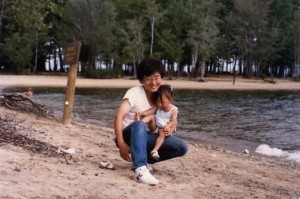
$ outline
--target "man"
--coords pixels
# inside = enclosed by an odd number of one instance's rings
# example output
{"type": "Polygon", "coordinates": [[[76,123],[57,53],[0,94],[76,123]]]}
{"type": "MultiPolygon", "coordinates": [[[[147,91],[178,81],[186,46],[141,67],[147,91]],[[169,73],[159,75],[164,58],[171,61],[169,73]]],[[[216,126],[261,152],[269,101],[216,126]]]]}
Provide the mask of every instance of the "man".
{"type": "Polygon", "coordinates": [[[162,146],[159,150],[160,158],[159,160],[154,160],[150,158],[150,153],[155,144],[158,134],[150,132],[147,127],[147,125],[140,120],[136,121],[134,119],[135,114],[149,109],[154,106],[153,95],[158,89],[162,82],[164,75],[164,67],[160,60],[153,59],[146,59],[141,62],[137,68],[137,77],[141,84],[131,88],[127,91],[115,115],[114,122],[114,128],[116,136],[116,143],[120,151],[120,155],[123,159],[133,163],[131,168],[134,172],[133,177],[135,181],[151,185],[155,185],[160,182],[149,172],[148,165],[160,161],[168,160],[169,159],[182,156],[186,154],[188,150],[188,147],[185,141],[175,136],[170,136],[175,130],[171,128],[169,132],[166,132],[166,138],[162,146]]]}

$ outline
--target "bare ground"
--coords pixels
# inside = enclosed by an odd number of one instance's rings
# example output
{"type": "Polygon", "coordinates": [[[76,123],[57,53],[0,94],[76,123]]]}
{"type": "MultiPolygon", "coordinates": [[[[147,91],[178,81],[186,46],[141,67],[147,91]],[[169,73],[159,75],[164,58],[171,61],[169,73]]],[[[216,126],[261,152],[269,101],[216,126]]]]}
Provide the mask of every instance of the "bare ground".
{"type": "Polygon", "coordinates": [[[0,198],[135,198],[238,198],[290,198],[298,199],[300,195],[300,168],[298,164],[280,161],[250,154],[237,153],[212,146],[199,144],[189,141],[190,148],[188,154],[184,157],[160,163],[154,165],[154,175],[160,180],[160,184],[156,186],[151,186],[139,184],[132,180],[132,173],[130,169],[130,164],[122,160],[113,141],[114,135],[111,129],[107,129],[91,125],[81,124],[73,124],[66,126],[54,120],[37,117],[31,114],[16,112],[0,107],[1,124],[7,128],[11,125],[14,130],[1,132],[0,143],[0,198]],[[67,148],[74,148],[77,153],[71,157],[67,155],[67,162],[62,155],[57,154],[56,149],[60,146],[67,148]],[[99,168],[99,161],[109,160],[117,168],[113,170],[99,168]],[[11,134],[8,138],[3,135],[7,133],[11,134]]]}

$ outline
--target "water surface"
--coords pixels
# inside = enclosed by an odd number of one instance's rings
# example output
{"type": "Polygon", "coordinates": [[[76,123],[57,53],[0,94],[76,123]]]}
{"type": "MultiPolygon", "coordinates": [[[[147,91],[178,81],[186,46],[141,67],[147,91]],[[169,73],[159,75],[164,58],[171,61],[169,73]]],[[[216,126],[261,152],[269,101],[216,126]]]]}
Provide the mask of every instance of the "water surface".
{"type": "MultiPolygon", "coordinates": [[[[179,107],[178,122],[178,134],[179,136],[232,149],[239,150],[247,149],[254,150],[259,144],[265,144],[285,150],[291,151],[300,150],[300,127],[299,123],[300,119],[300,91],[245,91],[203,90],[175,90],[175,95],[176,99],[175,104],[179,107]]],[[[113,118],[116,109],[127,89],[77,89],[76,92],[73,111],[73,120],[113,128],[113,118]]],[[[65,89],[44,89],[36,88],[34,94],[34,100],[44,104],[58,117],[62,117],[65,94],[65,89]]],[[[6,89],[5,92],[21,92],[21,89],[6,89]]]]}

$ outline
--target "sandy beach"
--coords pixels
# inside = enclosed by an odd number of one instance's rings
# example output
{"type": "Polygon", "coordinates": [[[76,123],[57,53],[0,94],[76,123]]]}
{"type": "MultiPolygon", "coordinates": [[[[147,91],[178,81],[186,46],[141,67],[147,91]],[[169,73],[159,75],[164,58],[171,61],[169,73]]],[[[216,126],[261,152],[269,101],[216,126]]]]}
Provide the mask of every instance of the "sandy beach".
{"type": "MultiPolygon", "coordinates": [[[[274,79],[275,83],[271,83],[258,79],[245,79],[241,77],[237,77],[233,85],[233,77],[228,76],[226,77],[214,77],[206,78],[206,82],[200,82],[196,80],[189,80],[181,79],[169,80],[165,79],[163,83],[172,85],[176,89],[219,89],[226,90],[224,89],[237,90],[300,90],[300,82],[296,82],[288,79],[274,79]]],[[[28,75],[0,75],[0,87],[66,87],[68,79],[68,76],[54,76],[36,75],[32,76],[28,75]]],[[[129,88],[139,84],[138,80],[135,80],[131,78],[109,79],[88,79],[80,77],[77,77],[76,82],[76,87],[81,88],[129,88]]]]}
{"type": "MultiPolygon", "coordinates": [[[[114,135],[113,130],[99,126],[81,123],[73,123],[69,125],[64,125],[59,121],[49,118],[39,117],[31,113],[21,113],[0,106],[1,135],[0,140],[0,198],[18,199],[23,198],[94,198],[108,199],[123,198],[185,198],[189,199],[232,198],[279,198],[300,199],[300,165],[292,162],[285,162],[256,154],[229,151],[215,146],[198,143],[188,140],[189,150],[186,156],[168,161],[158,163],[153,165],[153,174],[160,182],[156,187],[137,183],[133,181],[129,163],[120,158],[118,149],[113,142],[114,135]],[[71,156],[64,156],[57,153],[59,147],[75,149],[76,153],[71,156]],[[101,161],[109,161],[115,166],[114,170],[99,167],[101,161]],[[9,132],[9,139],[4,139],[4,134],[8,132],[13,127],[13,132],[9,132]],[[12,139],[19,139],[18,145],[12,139]]],[[[175,89],[231,89],[300,90],[300,82],[276,79],[276,84],[269,83],[259,80],[245,80],[240,77],[233,86],[231,78],[208,78],[206,82],[202,82],[182,80],[171,81],[167,80],[163,83],[171,84],[175,89]]],[[[11,87],[65,87],[67,83],[67,76],[24,76],[0,75],[0,88],[11,87]]],[[[109,79],[97,80],[78,77],[75,85],[82,88],[86,87],[101,88],[105,87],[116,88],[128,88],[138,84],[138,80],[120,79],[109,79]]]]}

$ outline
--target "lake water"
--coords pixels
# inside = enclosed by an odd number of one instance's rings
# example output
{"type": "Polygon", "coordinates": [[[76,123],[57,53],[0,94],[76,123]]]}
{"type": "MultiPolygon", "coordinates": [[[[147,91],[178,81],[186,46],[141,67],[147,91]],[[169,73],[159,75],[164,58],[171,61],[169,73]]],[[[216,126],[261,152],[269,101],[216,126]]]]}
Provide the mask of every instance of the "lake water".
{"type": "MultiPolygon", "coordinates": [[[[194,140],[202,143],[211,144],[239,151],[247,149],[252,153],[260,144],[265,144],[282,150],[291,152],[300,151],[300,91],[236,91],[208,90],[175,90],[175,105],[179,107],[178,122],[178,135],[185,138],[194,140]]],[[[126,89],[76,89],[76,92],[73,111],[73,120],[113,128],[113,118],[117,107],[126,91],[126,89]]],[[[41,103],[45,104],[57,117],[61,118],[63,113],[63,105],[65,97],[65,93],[64,89],[44,89],[34,88],[34,99],[41,103]]],[[[1,92],[21,92],[20,89],[9,89],[1,92]]]]}

